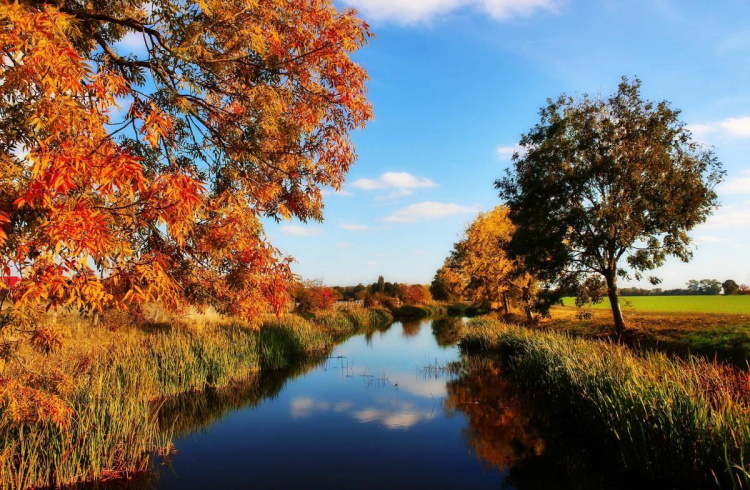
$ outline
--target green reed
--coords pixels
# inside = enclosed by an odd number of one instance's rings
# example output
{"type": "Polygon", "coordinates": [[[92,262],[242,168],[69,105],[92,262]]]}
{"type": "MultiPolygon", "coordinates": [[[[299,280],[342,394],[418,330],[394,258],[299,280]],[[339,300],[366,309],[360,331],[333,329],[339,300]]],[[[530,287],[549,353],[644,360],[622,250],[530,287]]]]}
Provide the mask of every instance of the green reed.
{"type": "Polygon", "coordinates": [[[744,456],[750,453],[750,397],[747,373],[730,366],[697,358],[682,360],[659,352],[636,353],[621,345],[570,337],[564,334],[534,330],[505,324],[495,319],[484,317],[471,321],[463,334],[462,345],[500,351],[507,361],[514,380],[546,390],[573,415],[575,425],[597,437],[601,437],[625,470],[654,479],[681,480],[688,478],[703,483],[713,482],[723,487],[748,488],[748,468],[744,456]]]}

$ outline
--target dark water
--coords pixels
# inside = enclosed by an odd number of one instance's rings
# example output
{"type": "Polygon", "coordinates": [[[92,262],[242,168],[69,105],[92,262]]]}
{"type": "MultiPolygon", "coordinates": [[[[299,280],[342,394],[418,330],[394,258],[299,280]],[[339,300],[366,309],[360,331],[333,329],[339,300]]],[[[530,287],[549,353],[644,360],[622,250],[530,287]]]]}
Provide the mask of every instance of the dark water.
{"type": "MultiPolygon", "coordinates": [[[[175,424],[175,453],[165,462],[156,463],[156,472],[147,483],[149,487],[169,489],[230,488],[560,488],[564,485],[545,463],[544,421],[535,405],[508,386],[492,362],[482,362],[483,369],[455,370],[462,357],[455,343],[463,323],[459,318],[393,324],[386,329],[355,337],[335,349],[329,358],[315,366],[301,366],[289,372],[268,373],[244,385],[209,394],[191,395],[173,400],[164,408],[163,423],[175,424]]],[[[463,364],[480,361],[463,358],[463,364]]]]}

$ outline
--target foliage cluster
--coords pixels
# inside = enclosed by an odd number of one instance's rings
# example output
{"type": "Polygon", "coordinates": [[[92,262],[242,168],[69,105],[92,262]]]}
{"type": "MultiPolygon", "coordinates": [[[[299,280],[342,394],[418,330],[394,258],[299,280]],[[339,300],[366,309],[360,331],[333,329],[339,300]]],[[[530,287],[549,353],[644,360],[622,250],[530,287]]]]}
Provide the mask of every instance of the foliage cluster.
{"type": "Polygon", "coordinates": [[[3,359],[16,358],[20,342],[27,337],[43,352],[59,347],[54,325],[44,324],[44,310],[59,307],[97,314],[110,308],[139,310],[144,304],[158,302],[173,310],[185,305],[212,306],[224,313],[250,317],[285,306],[292,277],[288,261],[266,239],[261,218],[310,220],[322,218],[322,187],[339,188],[355,156],[349,132],[362,127],[373,115],[366,93],[367,73],[351,57],[370,37],[369,27],[350,9],[338,10],[330,0],[241,2],[152,0],[95,2],[55,1],[0,3],[0,38],[4,59],[0,71],[0,261],[0,337],[3,359]],[[143,49],[133,55],[123,39],[141,39],[143,49]],[[21,277],[10,289],[10,275],[21,277]]]}
{"type": "Polygon", "coordinates": [[[509,216],[509,209],[501,205],[486,213],[480,213],[467,229],[464,238],[455,244],[451,254],[436,274],[431,287],[442,294],[446,298],[459,298],[466,297],[485,309],[494,310],[502,309],[506,314],[510,314],[510,304],[513,300],[518,302],[530,321],[534,312],[547,312],[538,293],[537,280],[526,272],[522,259],[509,256],[508,249],[516,229],[509,216]]]}

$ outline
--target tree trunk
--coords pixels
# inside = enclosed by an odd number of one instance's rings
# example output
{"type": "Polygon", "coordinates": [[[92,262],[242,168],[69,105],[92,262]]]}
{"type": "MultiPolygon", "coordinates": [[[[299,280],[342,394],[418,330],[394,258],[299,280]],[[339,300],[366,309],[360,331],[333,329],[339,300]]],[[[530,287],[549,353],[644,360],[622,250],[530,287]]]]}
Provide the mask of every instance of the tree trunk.
{"type": "Polygon", "coordinates": [[[618,338],[621,338],[624,332],[626,327],[619,302],[616,280],[614,271],[609,271],[605,276],[607,287],[608,296],[612,311],[615,329],[618,338]]]}
{"type": "Polygon", "coordinates": [[[531,303],[531,297],[530,286],[528,285],[522,288],[522,300],[524,304],[524,309],[526,313],[528,323],[532,323],[534,319],[533,317],[531,303]]]}
{"type": "Polygon", "coordinates": [[[507,294],[508,293],[504,292],[502,294],[503,307],[504,311],[504,315],[506,315],[506,316],[510,314],[508,301],[507,294]]]}

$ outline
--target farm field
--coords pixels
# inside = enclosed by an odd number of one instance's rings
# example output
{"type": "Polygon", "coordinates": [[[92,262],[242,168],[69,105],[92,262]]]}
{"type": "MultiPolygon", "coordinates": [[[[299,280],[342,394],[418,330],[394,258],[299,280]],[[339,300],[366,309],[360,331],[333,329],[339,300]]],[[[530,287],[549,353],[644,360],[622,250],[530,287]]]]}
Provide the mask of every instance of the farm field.
{"type": "MultiPolygon", "coordinates": [[[[728,296],[716,295],[714,296],[635,296],[621,297],[621,305],[624,310],[648,312],[711,313],[750,315],[750,295],[738,295],[728,296]]],[[[610,309],[610,302],[606,298],[603,302],[588,307],[595,309],[610,309]]],[[[575,298],[567,297],[563,299],[565,306],[575,307],[575,298]]]]}

